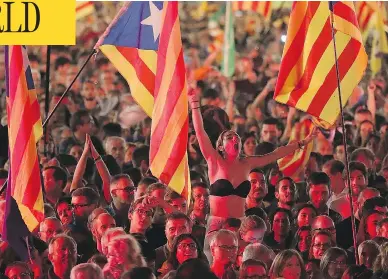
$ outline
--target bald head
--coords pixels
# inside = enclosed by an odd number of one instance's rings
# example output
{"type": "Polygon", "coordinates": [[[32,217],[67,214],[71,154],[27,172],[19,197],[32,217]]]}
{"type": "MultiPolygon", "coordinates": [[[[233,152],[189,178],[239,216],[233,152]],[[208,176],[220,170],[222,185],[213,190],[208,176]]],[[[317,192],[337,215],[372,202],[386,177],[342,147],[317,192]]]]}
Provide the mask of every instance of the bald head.
{"type": "Polygon", "coordinates": [[[319,215],[321,216],[318,216],[313,219],[311,227],[313,232],[316,231],[322,230],[326,230],[330,232],[332,234],[332,238],[335,243],[336,239],[336,231],[334,222],[329,216],[323,215],[319,215]]]}
{"type": "Polygon", "coordinates": [[[44,221],[40,223],[39,233],[39,237],[44,241],[47,243],[55,236],[63,232],[63,228],[61,223],[60,220],[54,217],[49,217],[44,220],[44,221]]]}

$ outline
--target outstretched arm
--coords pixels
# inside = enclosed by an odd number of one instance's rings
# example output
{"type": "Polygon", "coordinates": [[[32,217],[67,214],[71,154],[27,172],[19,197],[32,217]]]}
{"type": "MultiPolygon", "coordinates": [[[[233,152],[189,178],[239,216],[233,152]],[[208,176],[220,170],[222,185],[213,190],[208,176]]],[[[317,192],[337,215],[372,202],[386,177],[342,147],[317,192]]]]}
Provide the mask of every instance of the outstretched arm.
{"type": "Polygon", "coordinates": [[[74,172],[73,178],[70,189],[70,192],[80,187],[80,183],[84,175],[86,167],[87,161],[87,159],[90,153],[89,140],[90,140],[88,135],[87,134],[83,152],[77,164],[76,168],[74,172]]]}
{"type": "Polygon", "coordinates": [[[200,109],[200,101],[198,92],[194,84],[193,86],[189,86],[189,93],[188,91],[190,105],[192,110],[192,114],[193,124],[197,139],[202,153],[206,161],[210,160],[218,155],[213,147],[209,138],[204,128],[203,121],[200,109]]]}
{"type": "Polygon", "coordinates": [[[284,157],[292,153],[299,148],[302,148],[310,142],[317,136],[318,131],[315,127],[311,134],[301,141],[289,143],[288,145],[284,146],[278,148],[272,152],[262,156],[249,156],[247,159],[249,168],[251,169],[265,166],[278,160],[279,159],[284,157]]]}

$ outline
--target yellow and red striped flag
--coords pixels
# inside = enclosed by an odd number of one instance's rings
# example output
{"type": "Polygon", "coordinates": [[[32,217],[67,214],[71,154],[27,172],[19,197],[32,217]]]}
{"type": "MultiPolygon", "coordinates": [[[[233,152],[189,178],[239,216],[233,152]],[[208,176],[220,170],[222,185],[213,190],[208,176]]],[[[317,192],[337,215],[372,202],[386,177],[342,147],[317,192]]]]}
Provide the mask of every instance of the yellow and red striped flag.
{"type": "Polygon", "coordinates": [[[94,3],[91,1],[86,1],[82,2],[76,2],[76,20],[82,19],[83,18],[95,12],[94,3]]]}
{"type": "MultiPolygon", "coordinates": [[[[284,176],[288,176],[294,179],[298,178],[301,171],[303,171],[309,159],[311,153],[313,149],[313,140],[302,149],[298,149],[293,153],[286,156],[278,160],[279,169],[281,170],[284,176]]],[[[311,119],[306,118],[302,121],[296,124],[292,129],[290,138],[288,143],[297,142],[303,140],[313,131],[314,125],[311,119]]]]}
{"type": "Polygon", "coordinates": [[[43,194],[40,173],[39,163],[36,144],[41,137],[43,133],[40,111],[40,107],[38,102],[28,59],[27,51],[25,46],[5,46],[6,91],[8,123],[9,151],[9,159],[10,165],[6,197],[6,205],[5,220],[2,230],[2,238],[10,244],[23,260],[28,259],[28,253],[25,240],[44,218],[44,209],[43,194]]]}
{"type": "Polygon", "coordinates": [[[357,19],[359,26],[360,30],[363,34],[367,34],[368,27],[374,14],[376,11],[374,6],[368,4],[368,1],[355,1],[355,6],[357,14],[357,19]]]}
{"type": "Polygon", "coordinates": [[[367,56],[363,44],[354,9],[353,2],[319,2],[294,2],[291,13],[286,42],[284,47],[281,65],[274,96],[275,100],[306,112],[316,117],[322,122],[327,122],[326,128],[334,124],[340,111],[333,40],[332,36],[331,17],[332,15],[334,28],[338,61],[341,91],[344,106],[347,100],[361,79],[367,66],[367,56]]]}
{"type": "Polygon", "coordinates": [[[153,174],[175,191],[189,200],[190,192],[190,183],[187,152],[188,132],[188,102],[186,78],[177,2],[134,2],[126,3],[106,31],[95,47],[100,49],[122,74],[130,85],[132,95],[138,103],[152,119],[150,151],[150,168],[153,174]]]}
{"type": "Polygon", "coordinates": [[[234,11],[250,11],[257,12],[263,16],[267,21],[271,18],[272,10],[272,6],[271,1],[234,1],[232,5],[233,12],[234,11]]]}

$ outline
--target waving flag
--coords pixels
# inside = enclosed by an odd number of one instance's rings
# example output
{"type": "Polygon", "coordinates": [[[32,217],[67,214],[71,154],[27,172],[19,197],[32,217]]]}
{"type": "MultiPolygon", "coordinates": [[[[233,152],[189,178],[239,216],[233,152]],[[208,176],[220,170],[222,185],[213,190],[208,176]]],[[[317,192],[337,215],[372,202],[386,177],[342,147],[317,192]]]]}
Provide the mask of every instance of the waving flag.
{"type": "Polygon", "coordinates": [[[186,151],[188,139],[188,101],[186,79],[177,2],[138,2],[134,1],[125,5],[107,29],[105,33],[96,45],[116,67],[125,78],[130,86],[132,95],[138,103],[152,119],[150,151],[150,168],[153,174],[175,191],[188,199],[190,192],[190,182],[187,155],[186,151]]]}
{"type": "Polygon", "coordinates": [[[367,63],[367,58],[356,18],[353,2],[322,2],[304,1],[294,3],[291,13],[286,42],[283,53],[282,61],[274,95],[275,100],[306,112],[318,118],[326,127],[334,124],[340,112],[333,40],[332,35],[331,18],[333,19],[339,70],[342,99],[344,105],[363,76],[367,63]]]}
{"type": "Polygon", "coordinates": [[[76,18],[77,20],[85,17],[95,12],[94,3],[91,1],[86,1],[84,2],[77,2],[76,5],[76,18]]]}
{"type": "Polygon", "coordinates": [[[272,5],[271,1],[234,1],[233,4],[233,11],[250,11],[257,12],[263,16],[267,21],[271,18],[272,10],[272,5]]]}
{"type": "MultiPolygon", "coordinates": [[[[301,171],[303,171],[310,157],[313,147],[313,140],[302,149],[298,149],[293,153],[286,156],[278,160],[279,169],[281,170],[284,176],[288,176],[294,179],[298,178],[301,171]]],[[[297,142],[303,140],[311,133],[314,126],[313,121],[307,118],[301,122],[296,124],[292,129],[290,138],[288,143],[297,142]]]]}
{"type": "Polygon", "coordinates": [[[36,94],[28,59],[26,47],[22,46],[5,46],[5,59],[6,81],[8,126],[9,144],[9,154],[10,166],[6,197],[6,207],[5,220],[2,232],[2,238],[10,244],[23,260],[28,259],[28,252],[26,243],[26,239],[44,218],[44,206],[36,144],[43,133],[42,124],[40,114],[40,107],[36,97],[36,94]]]}

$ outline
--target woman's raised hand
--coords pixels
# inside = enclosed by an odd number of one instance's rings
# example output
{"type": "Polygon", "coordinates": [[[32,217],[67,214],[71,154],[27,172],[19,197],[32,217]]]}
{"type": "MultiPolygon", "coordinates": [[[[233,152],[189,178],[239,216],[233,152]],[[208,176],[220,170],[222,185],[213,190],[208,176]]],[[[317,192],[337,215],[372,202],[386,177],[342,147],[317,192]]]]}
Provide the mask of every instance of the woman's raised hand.
{"type": "Polygon", "coordinates": [[[304,145],[308,144],[310,142],[317,137],[317,136],[319,132],[318,128],[315,125],[312,131],[304,140],[304,145]]]}

